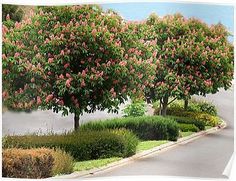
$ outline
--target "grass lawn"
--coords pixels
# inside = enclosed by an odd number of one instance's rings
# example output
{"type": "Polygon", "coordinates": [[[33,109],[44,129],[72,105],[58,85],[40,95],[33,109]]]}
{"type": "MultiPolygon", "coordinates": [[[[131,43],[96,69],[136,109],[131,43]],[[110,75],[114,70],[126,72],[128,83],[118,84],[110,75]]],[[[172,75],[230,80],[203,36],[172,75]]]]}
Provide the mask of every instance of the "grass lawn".
{"type": "Polygon", "coordinates": [[[154,141],[156,140],[152,141],[143,141],[138,144],[137,149],[137,153],[142,151],[146,150],[159,146],[168,142],[169,141],[163,140],[154,141]]]}
{"type": "Polygon", "coordinates": [[[206,131],[207,129],[211,129],[213,127],[211,126],[205,126],[206,131]]]}
{"type": "Polygon", "coordinates": [[[191,135],[196,132],[192,132],[188,131],[189,132],[183,132],[179,133],[181,134],[181,137],[186,137],[191,135]]]}
{"type": "MultiPolygon", "coordinates": [[[[80,171],[89,170],[95,168],[97,168],[108,165],[110,163],[124,159],[120,157],[111,157],[113,158],[109,158],[93,160],[83,161],[75,162],[74,169],[74,171],[80,171]]],[[[157,146],[159,146],[168,142],[169,141],[163,140],[160,140],[156,141],[143,141],[138,144],[137,149],[137,153],[139,152],[153,148],[157,146]]]]}
{"type": "Polygon", "coordinates": [[[78,171],[89,170],[95,168],[101,167],[113,162],[123,159],[120,157],[113,157],[111,158],[99,159],[95,160],[91,160],[85,161],[75,162],[74,169],[74,171],[78,171]]]}

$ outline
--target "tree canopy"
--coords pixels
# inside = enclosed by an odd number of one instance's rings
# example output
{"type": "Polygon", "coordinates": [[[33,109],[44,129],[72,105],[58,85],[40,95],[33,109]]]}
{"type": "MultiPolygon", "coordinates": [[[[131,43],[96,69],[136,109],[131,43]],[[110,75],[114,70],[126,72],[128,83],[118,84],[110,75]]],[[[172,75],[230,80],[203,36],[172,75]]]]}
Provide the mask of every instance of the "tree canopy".
{"type": "MultiPolygon", "coordinates": [[[[135,33],[134,26],[123,21],[122,18],[112,11],[104,12],[100,7],[93,5],[84,5],[82,6],[72,6],[39,8],[37,12],[27,19],[20,22],[16,22],[13,28],[3,27],[3,92],[4,104],[11,109],[17,110],[34,109],[51,109],[55,112],[63,111],[66,116],[69,112],[75,114],[75,128],[78,128],[78,116],[84,112],[90,112],[107,109],[116,113],[119,104],[124,102],[128,96],[143,90],[146,86],[150,86],[152,82],[152,76],[155,72],[155,59],[148,46],[138,41],[138,37],[135,33]]],[[[10,23],[11,19],[4,23],[10,23]]]]}

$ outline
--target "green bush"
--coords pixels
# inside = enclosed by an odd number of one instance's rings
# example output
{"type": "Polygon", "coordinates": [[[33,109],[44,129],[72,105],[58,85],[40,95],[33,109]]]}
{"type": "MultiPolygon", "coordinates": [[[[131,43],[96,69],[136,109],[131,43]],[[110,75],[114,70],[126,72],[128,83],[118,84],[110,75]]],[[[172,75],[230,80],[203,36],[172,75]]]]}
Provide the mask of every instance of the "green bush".
{"type": "Polygon", "coordinates": [[[18,136],[9,136],[4,138],[3,145],[4,148],[14,147],[21,148],[36,148],[41,147],[54,148],[58,148],[68,153],[72,156],[77,160],[86,160],[102,158],[113,157],[126,157],[130,155],[136,153],[132,150],[135,150],[137,145],[137,139],[133,134],[126,130],[121,130],[119,134],[119,130],[114,131],[114,130],[108,131],[110,130],[104,130],[100,131],[82,131],[64,134],[65,135],[44,135],[40,136],[36,135],[18,136]],[[129,144],[129,142],[133,142],[133,144],[129,144]]]}
{"type": "Polygon", "coordinates": [[[169,116],[169,117],[173,119],[178,123],[193,124],[200,130],[205,130],[205,125],[204,121],[192,119],[192,118],[185,117],[169,116]]]}
{"type": "Polygon", "coordinates": [[[136,102],[129,104],[123,111],[125,115],[123,116],[126,117],[131,117],[144,116],[146,111],[144,102],[136,102]]]}
{"type": "Polygon", "coordinates": [[[89,131],[94,130],[115,129],[120,129],[122,128],[130,130],[134,133],[136,134],[136,136],[143,140],[169,140],[173,141],[177,140],[179,132],[179,130],[177,124],[174,120],[160,116],[144,116],[140,117],[136,117],[118,118],[102,121],[92,122],[82,125],[80,129],[83,130],[89,131]]]}
{"type": "Polygon", "coordinates": [[[193,132],[198,132],[199,130],[194,124],[190,124],[180,123],[178,125],[180,130],[183,132],[190,132],[188,131],[193,132]]]}
{"type": "Polygon", "coordinates": [[[62,150],[57,149],[54,151],[52,151],[52,155],[54,159],[53,167],[52,170],[52,174],[53,176],[63,174],[68,174],[73,172],[74,162],[73,157],[69,154],[62,150]]]}
{"type": "Polygon", "coordinates": [[[52,152],[51,150],[42,148],[38,149],[31,149],[27,150],[21,149],[11,148],[13,149],[3,149],[2,156],[2,176],[4,177],[17,178],[44,178],[51,177],[52,175],[52,171],[54,160],[54,159],[51,153],[52,152]]]}
{"type": "Polygon", "coordinates": [[[187,110],[189,111],[200,112],[209,114],[213,116],[216,116],[217,114],[217,110],[215,106],[211,103],[204,101],[202,101],[191,99],[187,110]]]}
{"type": "MultiPolygon", "coordinates": [[[[187,110],[184,109],[184,101],[182,100],[178,100],[171,103],[167,109],[167,115],[178,115],[180,111],[181,112],[187,112],[202,113],[206,113],[212,115],[212,116],[216,116],[217,115],[217,111],[215,106],[212,104],[208,102],[204,101],[202,101],[191,99],[189,102],[189,104],[187,110]]],[[[157,103],[156,102],[153,106],[154,110],[154,114],[157,115],[159,114],[159,104],[157,103]]]]}

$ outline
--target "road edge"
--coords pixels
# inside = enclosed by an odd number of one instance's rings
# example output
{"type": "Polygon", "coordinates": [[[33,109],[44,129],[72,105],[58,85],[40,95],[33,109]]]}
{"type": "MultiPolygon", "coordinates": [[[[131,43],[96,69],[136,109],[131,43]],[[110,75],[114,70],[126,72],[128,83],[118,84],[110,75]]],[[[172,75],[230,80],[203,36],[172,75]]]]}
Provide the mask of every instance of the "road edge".
{"type": "Polygon", "coordinates": [[[52,177],[50,178],[62,179],[79,178],[77,177],[83,178],[99,173],[113,169],[132,162],[143,157],[149,156],[153,154],[160,153],[160,152],[168,150],[178,145],[185,144],[201,137],[208,134],[214,133],[223,129],[228,126],[227,125],[226,122],[222,119],[221,118],[222,123],[219,125],[215,127],[195,133],[192,134],[192,135],[185,137],[179,139],[175,142],[172,141],[153,148],[136,154],[130,157],[119,160],[120,161],[113,162],[109,164],[102,167],[92,169],[83,171],[75,172],[74,172],[70,174],[57,176],[56,177],[52,177]]]}

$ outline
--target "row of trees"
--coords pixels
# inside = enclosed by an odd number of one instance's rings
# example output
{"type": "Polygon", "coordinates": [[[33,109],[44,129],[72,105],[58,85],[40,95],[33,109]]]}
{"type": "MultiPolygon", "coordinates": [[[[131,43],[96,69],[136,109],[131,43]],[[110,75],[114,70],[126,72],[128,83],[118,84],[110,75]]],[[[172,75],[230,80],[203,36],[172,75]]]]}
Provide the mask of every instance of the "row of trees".
{"type": "Polygon", "coordinates": [[[145,22],[126,22],[116,13],[110,10],[105,13],[99,6],[91,5],[59,7],[42,7],[33,12],[31,17],[20,22],[16,22],[12,28],[12,22],[9,18],[3,24],[3,95],[4,103],[8,108],[16,110],[37,109],[51,109],[55,112],[63,111],[63,115],[74,113],[74,128],[79,129],[79,116],[84,112],[90,112],[107,109],[113,112],[117,112],[119,104],[123,103],[130,96],[143,94],[150,96],[153,101],[160,100],[161,106],[160,114],[165,115],[168,104],[176,99],[189,99],[191,95],[197,94],[204,95],[208,93],[215,93],[222,87],[226,89],[230,87],[233,76],[233,46],[227,41],[228,31],[220,24],[209,26],[195,19],[187,19],[179,14],[162,18],[152,15],[145,22]]]}

